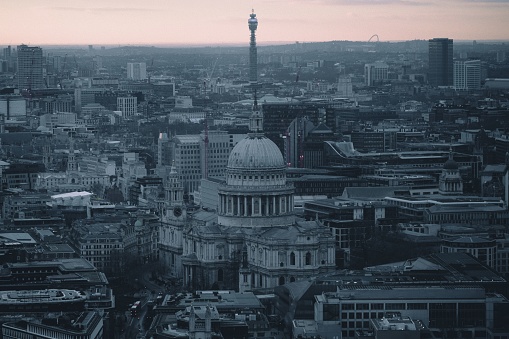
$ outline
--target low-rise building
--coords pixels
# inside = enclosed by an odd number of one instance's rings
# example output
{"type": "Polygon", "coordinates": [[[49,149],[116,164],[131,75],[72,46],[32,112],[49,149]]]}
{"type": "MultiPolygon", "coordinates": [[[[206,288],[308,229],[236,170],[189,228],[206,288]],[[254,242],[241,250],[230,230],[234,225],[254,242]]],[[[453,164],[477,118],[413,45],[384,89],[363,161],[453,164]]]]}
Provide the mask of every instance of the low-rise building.
{"type": "Polygon", "coordinates": [[[12,322],[2,324],[2,336],[7,339],[36,338],[55,338],[78,339],[98,339],[103,338],[103,318],[97,311],[87,311],[79,314],[79,316],[73,319],[60,315],[55,317],[33,318],[12,322]]]}

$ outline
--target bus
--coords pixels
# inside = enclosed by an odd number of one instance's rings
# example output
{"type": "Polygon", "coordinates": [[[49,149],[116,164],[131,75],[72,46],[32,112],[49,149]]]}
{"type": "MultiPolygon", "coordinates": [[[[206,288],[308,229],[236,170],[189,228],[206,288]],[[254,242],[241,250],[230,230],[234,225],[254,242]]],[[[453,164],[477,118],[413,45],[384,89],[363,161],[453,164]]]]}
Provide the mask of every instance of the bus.
{"type": "Polygon", "coordinates": [[[131,307],[130,312],[132,317],[139,317],[141,312],[141,301],[136,301],[131,307]]]}

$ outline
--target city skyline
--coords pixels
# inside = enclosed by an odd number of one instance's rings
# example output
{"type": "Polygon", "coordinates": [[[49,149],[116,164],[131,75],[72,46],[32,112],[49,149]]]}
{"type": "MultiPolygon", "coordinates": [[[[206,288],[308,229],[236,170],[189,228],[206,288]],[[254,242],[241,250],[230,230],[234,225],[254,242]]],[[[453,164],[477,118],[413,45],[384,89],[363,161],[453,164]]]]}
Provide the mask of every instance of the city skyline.
{"type": "Polygon", "coordinates": [[[509,40],[509,36],[504,23],[509,11],[509,1],[497,0],[472,1],[468,0],[306,0],[296,0],[222,1],[208,2],[197,0],[173,3],[168,1],[154,0],[142,3],[134,0],[119,1],[115,0],[104,1],[94,0],[84,2],[57,0],[38,1],[34,0],[4,3],[0,15],[1,45],[27,44],[32,45],[115,45],[120,44],[163,45],[205,45],[244,44],[248,34],[245,29],[247,18],[253,7],[263,27],[257,33],[257,41],[261,44],[298,41],[303,42],[342,40],[366,41],[376,34],[381,41],[394,41],[448,37],[456,40],[509,40]]]}

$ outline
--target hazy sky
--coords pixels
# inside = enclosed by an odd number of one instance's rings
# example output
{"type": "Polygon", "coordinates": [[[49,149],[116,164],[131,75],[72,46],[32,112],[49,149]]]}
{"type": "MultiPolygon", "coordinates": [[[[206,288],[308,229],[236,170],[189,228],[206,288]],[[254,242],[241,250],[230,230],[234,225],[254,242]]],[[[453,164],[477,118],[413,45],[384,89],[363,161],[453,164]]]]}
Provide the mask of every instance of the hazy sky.
{"type": "Polygon", "coordinates": [[[376,33],[381,41],[396,40],[428,39],[435,37],[447,37],[460,40],[509,39],[509,0],[282,0],[95,0],[0,0],[0,45],[17,45],[23,43],[31,45],[58,44],[123,44],[198,44],[247,43],[249,38],[247,20],[253,7],[259,20],[257,38],[259,43],[269,42],[351,40],[366,41],[376,33]]]}

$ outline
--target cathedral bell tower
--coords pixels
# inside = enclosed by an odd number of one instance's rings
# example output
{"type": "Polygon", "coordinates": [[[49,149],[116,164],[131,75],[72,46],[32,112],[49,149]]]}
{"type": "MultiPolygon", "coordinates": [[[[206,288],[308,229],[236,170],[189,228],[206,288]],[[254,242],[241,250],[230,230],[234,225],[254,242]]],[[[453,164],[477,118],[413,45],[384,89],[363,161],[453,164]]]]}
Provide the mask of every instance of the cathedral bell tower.
{"type": "Polygon", "coordinates": [[[242,250],[242,261],[241,266],[239,270],[239,291],[240,293],[250,291],[251,289],[251,271],[249,267],[248,258],[248,251],[247,246],[245,243],[242,250]]]}
{"type": "Polygon", "coordinates": [[[165,189],[166,212],[166,216],[170,219],[184,219],[186,215],[186,211],[185,206],[183,199],[184,189],[182,183],[179,178],[178,174],[174,165],[172,165],[170,172],[167,179],[167,183],[165,189]]]}

